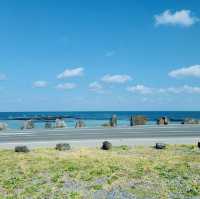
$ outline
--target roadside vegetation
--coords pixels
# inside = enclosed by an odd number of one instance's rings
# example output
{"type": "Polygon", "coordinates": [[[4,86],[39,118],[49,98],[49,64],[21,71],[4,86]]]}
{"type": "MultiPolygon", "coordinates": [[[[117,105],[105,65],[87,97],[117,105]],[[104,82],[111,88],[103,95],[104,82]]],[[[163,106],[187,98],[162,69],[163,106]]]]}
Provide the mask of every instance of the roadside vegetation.
{"type": "Polygon", "coordinates": [[[0,198],[5,199],[46,198],[58,199],[61,198],[80,199],[81,198],[90,199],[140,198],[155,198],[160,199],[175,198],[179,199],[200,198],[200,149],[193,145],[167,145],[166,149],[162,150],[158,150],[152,147],[130,147],[126,146],[114,147],[110,150],[101,150],[97,148],[89,148],[73,149],[65,151],[60,151],[53,149],[34,149],[27,153],[17,153],[11,150],[0,150],[0,198]]]}

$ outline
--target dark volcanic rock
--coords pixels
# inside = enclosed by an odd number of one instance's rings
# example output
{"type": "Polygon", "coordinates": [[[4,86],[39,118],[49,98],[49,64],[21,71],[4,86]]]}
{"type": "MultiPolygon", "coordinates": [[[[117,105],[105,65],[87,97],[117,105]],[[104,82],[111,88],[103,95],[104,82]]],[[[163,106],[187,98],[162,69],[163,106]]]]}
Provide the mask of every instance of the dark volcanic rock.
{"type": "Polygon", "coordinates": [[[184,124],[200,124],[200,120],[191,118],[185,118],[183,122],[181,123],[184,124]]]}
{"type": "Polygon", "coordinates": [[[58,143],[55,148],[57,148],[55,149],[61,151],[70,150],[71,148],[70,144],[66,143],[58,143]]]}
{"type": "Polygon", "coordinates": [[[198,148],[200,148],[200,142],[199,140],[197,144],[198,148]]]}
{"type": "Polygon", "coordinates": [[[7,128],[7,124],[5,123],[0,123],[0,131],[3,130],[5,130],[7,128]]]}
{"type": "Polygon", "coordinates": [[[155,148],[158,149],[165,149],[166,148],[166,144],[162,143],[156,143],[155,148]]]}
{"type": "Polygon", "coordinates": [[[110,150],[112,148],[112,144],[110,142],[106,141],[105,140],[102,144],[102,145],[101,149],[106,150],[110,150]]]}
{"type": "Polygon", "coordinates": [[[25,146],[16,146],[15,148],[15,152],[21,152],[26,153],[30,151],[27,146],[23,145],[25,146]]]}
{"type": "Polygon", "coordinates": [[[148,120],[145,116],[139,115],[135,116],[131,116],[130,119],[130,124],[131,126],[138,125],[145,125],[146,124],[148,120]]]}
{"type": "Polygon", "coordinates": [[[55,127],[58,128],[65,128],[67,126],[64,120],[59,118],[58,117],[55,121],[55,127]]]}
{"type": "Polygon", "coordinates": [[[50,129],[48,128],[52,128],[52,123],[48,121],[45,123],[45,128],[50,129]]]}
{"type": "Polygon", "coordinates": [[[34,128],[34,124],[33,120],[29,119],[31,120],[28,120],[24,121],[24,124],[22,128],[20,129],[33,129],[34,128]]]}
{"type": "Polygon", "coordinates": [[[75,128],[82,128],[86,126],[84,122],[82,120],[78,120],[76,123],[75,128]]]}
{"type": "Polygon", "coordinates": [[[166,117],[159,117],[161,118],[157,119],[157,124],[160,125],[168,125],[169,123],[169,119],[166,117]]]}
{"type": "Polygon", "coordinates": [[[116,115],[112,115],[112,117],[110,119],[110,126],[112,127],[116,127],[117,125],[117,116],[116,115]]]}

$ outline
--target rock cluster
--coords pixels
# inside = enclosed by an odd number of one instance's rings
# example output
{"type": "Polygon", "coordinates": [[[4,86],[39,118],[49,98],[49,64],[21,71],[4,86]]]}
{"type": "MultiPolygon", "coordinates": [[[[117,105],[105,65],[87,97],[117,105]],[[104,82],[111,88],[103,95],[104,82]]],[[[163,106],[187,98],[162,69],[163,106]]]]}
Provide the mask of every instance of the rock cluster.
{"type": "Polygon", "coordinates": [[[78,120],[76,123],[75,128],[82,128],[86,126],[84,122],[82,120],[78,120]]]}
{"type": "Polygon", "coordinates": [[[184,119],[185,120],[181,123],[184,124],[200,124],[200,120],[191,118],[188,118],[184,119]]]}
{"type": "Polygon", "coordinates": [[[148,120],[145,116],[139,115],[137,116],[131,116],[130,119],[130,126],[139,125],[145,125],[146,124],[148,120]]]}
{"type": "Polygon", "coordinates": [[[55,127],[58,128],[62,128],[66,127],[66,124],[64,120],[62,119],[57,118],[55,121],[55,127]]]}
{"type": "Polygon", "coordinates": [[[3,130],[5,130],[7,128],[7,124],[5,123],[0,123],[0,131],[3,130]]]}
{"type": "Polygon", "coordinates": [[[104,127],[111,127],[110,124],[111,123],[105,123],[100,126],[104,127]]]}
{"type": "Polygon", "coordinates": [[[112,127],[116,127],[117,125],[117,116],[116,115],[112,115],[112,117],[110,119],[110,126],[112,127]]]}
{"type": "Polygon", "coordinates": [[[30,129],[34,128],[34,124],[33,120],[26,120],[25,122],[24,120],[24,124],[22,128],[23,129],[30,129]]]}
{"type": "Polygon", "coordinates": [[[57,150],[61,151],[70,150],[71,148],[70,144],[66,143],[58,143],[55,148],[57,150]]]}
{"type": "Polygon", "coordinates": [[[154,147],[154,148],[159,149],[165,149],[166,148],[166,144],[162,143],[156,143],[154,147]]]}
{"type": "Polygon", "coordinates": [[[167,117],[161,117],[157,119],[157,124],[160,125],[168,125],[169,123],[169,121],[167,117]]]}
{"type": "Polygon", "coordinates": [[[48,128],[52,128],[52,123],[48,121],[45,123],[45,128],[50,129],[48,128]]]}

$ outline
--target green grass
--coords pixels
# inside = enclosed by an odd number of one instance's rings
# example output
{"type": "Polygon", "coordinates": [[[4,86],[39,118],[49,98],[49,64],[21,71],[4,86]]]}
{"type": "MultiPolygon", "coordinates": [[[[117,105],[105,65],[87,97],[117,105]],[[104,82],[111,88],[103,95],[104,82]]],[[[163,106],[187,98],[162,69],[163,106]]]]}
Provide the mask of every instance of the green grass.
{"type": "MultiPolygon", "coordinates": [[[[95,198],[94,193],[102,190],[107,193],[117,190],[125,192],[139,198],[156,198],[160,199],[175,198],[190,198],[195,197],[200,198],[200,151],[196,146],[190,145],[172,145],[163,150],[157,150],[151,147],[126,147],[128,146],[115,147],[109,151],[105,151],[95,148],[85,148],[67,151],[57,151],[53,149],[37,149],[33,150],[29,153],[16,153],[11,150],[0,150],[0,198],[4,199],[45,198],[69,198],[73,199],[84,198],[95,198]]],[[[105,197],[105,193],[101,198],[105,197]]]]}

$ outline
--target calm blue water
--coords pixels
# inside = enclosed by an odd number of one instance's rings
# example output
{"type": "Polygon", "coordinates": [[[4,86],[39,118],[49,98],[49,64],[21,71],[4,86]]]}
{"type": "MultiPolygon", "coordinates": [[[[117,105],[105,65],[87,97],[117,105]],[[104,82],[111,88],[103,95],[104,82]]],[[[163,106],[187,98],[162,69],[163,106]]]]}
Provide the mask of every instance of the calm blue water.
{"type": "MultiPolygon", "coordinates": [[[[193,118],[200,119],[200,111],[186,111],[188,112],[182,111],[184,112],[176,111],[142,111],[102,111],[94,112],[89,111],[91,112],[0,112],[0,121],[6,122],[8,124],[9,128],[19,128],[23,125],[23,121],[17,120],[12,120],[12,118],[26,117],[43,116],[64,116],[71,117],[64,120],[66,121],[68,127],[74,127],[77,119],[80,118],[85,122],[87,127],[99,127],[103,124],[106,123],[113,114],[116,114],[118,118],[118,125],[121,126],[128,126],[129,124],[129,117],[132,115],[145,115],[148,119],[149,120],[148,124],[155,123],[156,119],[161,116],[166,116],[171,119],[180,120],[181,120],[188,117],[193,118]]],[[[35,126],[39,128],[44,127],[44,123],[42,122],[36,122],[35,126]]]]}

